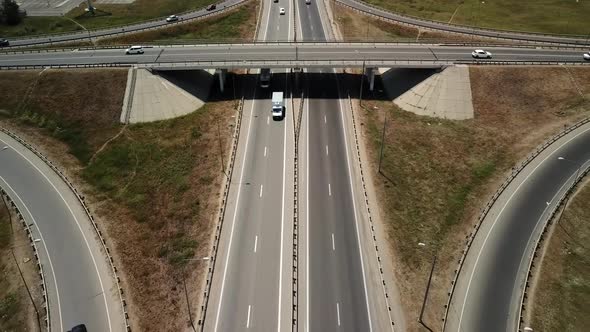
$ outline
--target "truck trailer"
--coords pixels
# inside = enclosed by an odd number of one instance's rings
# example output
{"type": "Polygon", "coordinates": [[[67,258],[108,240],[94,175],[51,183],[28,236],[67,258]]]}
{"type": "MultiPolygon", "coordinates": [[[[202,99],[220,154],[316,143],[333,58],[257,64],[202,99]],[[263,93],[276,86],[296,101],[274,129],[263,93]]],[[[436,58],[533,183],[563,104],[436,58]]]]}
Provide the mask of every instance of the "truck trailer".
{"type": "Polygon", "coordinates": [[[272,97],[272,112],[273,120],[282,120],[285,114],[284,115],[285,110],[283,92],[273,92],[272,97]]]}

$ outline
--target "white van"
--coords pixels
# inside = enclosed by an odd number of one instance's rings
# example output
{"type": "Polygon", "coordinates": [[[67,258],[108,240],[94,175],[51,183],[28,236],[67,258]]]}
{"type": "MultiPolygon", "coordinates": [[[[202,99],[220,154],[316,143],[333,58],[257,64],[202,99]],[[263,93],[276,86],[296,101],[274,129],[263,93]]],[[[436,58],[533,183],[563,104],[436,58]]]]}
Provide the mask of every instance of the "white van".
{"type": "Polygon", "coordinates": [[[142,46],[132,46],[127,49],[126,50],[125,52],[127,55],[132,54],[143,54],[144,52],[142,46]]]}

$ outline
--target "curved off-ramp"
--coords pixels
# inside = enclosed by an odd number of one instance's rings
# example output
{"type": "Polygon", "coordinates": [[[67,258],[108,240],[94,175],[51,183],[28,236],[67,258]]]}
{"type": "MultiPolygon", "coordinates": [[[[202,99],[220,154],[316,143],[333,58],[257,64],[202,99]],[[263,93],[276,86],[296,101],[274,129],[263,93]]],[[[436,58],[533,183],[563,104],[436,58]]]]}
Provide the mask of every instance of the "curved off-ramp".
{"type": "Polygon", "coordinates": [[[487,214],[474,238],[459,274],[449,308],[445,331],[517,331],[518,326],[522,292],[524,291],[530,260],[537,240],[549,215],[556,209],[563,194],[569,189],[580,170],[586,168],[590,160],[590,123],[586,123],[558,139],[537,155],[514,179],[498,197],[487,214]]]}
{"type": "Polygon", "coordinates": [[[21,212],[25,221],[31,225],[37,246],[46,281],[51,331],[66,331],[78,324],[85,324],[89,331],[126,331],[126,325],[118,290],[102,246],[84,209],[67,184],[41,159],[34,153],[16,140],[0,131],[0,185],[12,199],[21,212]]]}

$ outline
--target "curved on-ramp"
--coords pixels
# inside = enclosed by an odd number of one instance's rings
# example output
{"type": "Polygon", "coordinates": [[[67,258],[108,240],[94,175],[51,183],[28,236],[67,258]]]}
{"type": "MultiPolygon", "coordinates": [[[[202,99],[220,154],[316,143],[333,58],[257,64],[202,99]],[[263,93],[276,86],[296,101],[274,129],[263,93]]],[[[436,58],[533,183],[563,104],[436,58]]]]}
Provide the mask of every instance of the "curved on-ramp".
{"type": "Polygon", "coordinates": [[[97,235],[84,209],[67,184],[38,156],[19,142],[3,132],[0,132],[0,185],[11,198],[21,212],[25,221],[31,225],[39,253],[39,260],[43,267],[47,290],[50,325],[51,331],[66,331],[79,324],[85,324],[89,331],[126,331],[126,324],[119,295],[119,290],[97,235]]]}
{"type": "Polygon", "coordinates": [[[558,206],[560,199],[569,188],[581,170],[585,169],[590,161],[590,123],[586,123],[561,137],[538,154],[510,183],[498,197],[490,209],[474,237],[459,274],[449,307],[445,331],[517,331],[520,318],[521,297],[525,288],[530,261],[537,241],[549,217],[558,206]]]}

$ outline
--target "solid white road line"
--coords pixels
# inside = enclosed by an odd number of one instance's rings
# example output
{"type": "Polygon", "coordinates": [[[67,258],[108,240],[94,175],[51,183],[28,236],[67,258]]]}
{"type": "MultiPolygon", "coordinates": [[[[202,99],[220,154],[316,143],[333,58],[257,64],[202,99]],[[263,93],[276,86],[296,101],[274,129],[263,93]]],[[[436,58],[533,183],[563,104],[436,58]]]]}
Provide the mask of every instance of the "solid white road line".
{"type": "Polygon", "coordinates": [[[337,313],[337,321],[339,327],[341,325],[340,316],[339,304],[337,301],[336,305],[337,313]]]}
{"type": "Polygon", "coordinates": [[[306,169],[306,228],[306,278],[306,310],[305,331],[308,332],[310,331],[309,326],[310,301],[309,274],[309,223],[310,225],[309,218],[309,113],[309,100],[303,100],[306,104],[306,169]]]}
{"type": "Polygon", "coordinates": [[[248,305],[248,310],[247,317],[246,328],[249,328],[250,326],[250,319],[251,309],[251,305],[248,305]]]}
{"type": "Polygon", "coordinates": [[[103,284],[101,275],[100,275],[96,261],[85,234],[82,230],[82,228],[78,219],[73,212],[72,209],[56,186],[49,179],[36,165],[19,151],[17,150],[11,145],[6,142],[4,143],[9,146],[22,157],[30,163],[46,180],[54,189],[58,194],[68,209],[73,218],[77,225],[80,232],[81,233],[91,257],[95,268],[103,296],[108,323],[109,327],[109,331],[113,331],[112,330],[110,315],[106,295],[103,284]]]}
{"type": "Polygon", "coordinates": [[[278,309],[278,318],[277,331],[280,332],[281,330],[281,307],[282,293],[283,259],[284,237],[285,208],[285,194],[286,188],[285,184],[286,178],[286,168],[287,146],[287,125],[285,119],[284,130],[284,139],[283,143],[284,147],[283,166],[282,193],[281,223],[281,238],[280,253],[279,276],[279,286],[278,309]]]}
{"type": "Polygon", "coordinates": [[[345,142],[345,147],[347,163],[347,168],[351,194],[352,198],[356,231],[357,235],[357,239],[359,254],[360,259],[361,263],[363,282],[368,319],[369,325],[369,332],[373,331],[372,330],[372,325],[370,309],[368,295],[365,272],[361,243],[357,214],[356,199],[354,193],[354,189],[352,177],[352,172],[350,164],[350,158],[348,150],[348,143],[343,111],[342,100],[338,99],[339,104],[340,108],[340,113],[342,125],[343,135],[345,142]]]}
{"type": "Polygon", "coordinates": [[[255,254],[257,251],[257,242],[258,236],[255,236],[254,251],[255,254]]]}
{"type": "Polygon", "coordinates": [[[14,193],[16,197],[21,203],[24,207],[27,212],[36,228],[43,243],[44,250],[46,254],[48,259],[51,272],[53,278],[55,283],[56,296],[58,313],[59,321],[59,330],[63,330],[63,324],[61,312],[61,303],[59,295],[59,292],[57,284],[57,280],[51,259],[47,248],[46,243],[41,232],[35,219],[31,212],[29,210],[27,206],[18,194],[2,176],[0,176],[0,180],[5,183],[8,188],[14,193]]]}
{"type": "Polygon", "coordinates": [[[331,195],[331,185],[332,184],[328,183],[329,195],[330,197],[331,195]]]}
{"type": "Polygon", "coordinates": [[[253,99],[250,115],[250,117],[246,139],[246,144],[244,153],[242,163],[240,178],[238,187],[238,191],[236,199],[236,204],[232,221],[231,232],[230,230],[229,248],[226,255],[222,282],[219,301],[217,311],[214,329],[217,332],[220,314],[226,277],[229,264],[229,257],[231,252],[234,230],[236,221],[241,190],[243,179],[245,164],[247,154],[250,133],[251,131],[251,126],[253,115],[255,101],[253,99]]]}
{"type": "Polygon", "coordinates": [[[335,246],[334,233],[331,234],[332,242],[332,248],[334,252],[335,250],[335,246]]]}
{"type": "MultiPolygon", "coordinates": [[[[562,144],[541,161],[523,180],[517,187],[510,196],[496,217],[486,236],[478,254],[475,262],[473,266],[476,267],[488,239],[496,224],[503,212],[514,196],[518,192],[521,187],[528,179],[547,159],[551,157],[564,146],[581,135],[585,133],[590,129],[586,129],[568,140],[562,144]]],[[[476,270],[474,267],[469,279],[463,303],[459,320],[458,330],[460,331],[466,302],[468,297],[469,292],[471,283],[476,270]]]]}
{"type": "Polygon", "coordinates": [[[259,197],[262,197],[263,189],[263,185],[261,185],[260,188],[259,197]]]}

